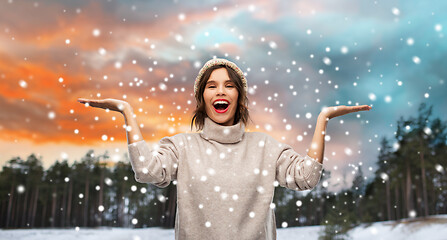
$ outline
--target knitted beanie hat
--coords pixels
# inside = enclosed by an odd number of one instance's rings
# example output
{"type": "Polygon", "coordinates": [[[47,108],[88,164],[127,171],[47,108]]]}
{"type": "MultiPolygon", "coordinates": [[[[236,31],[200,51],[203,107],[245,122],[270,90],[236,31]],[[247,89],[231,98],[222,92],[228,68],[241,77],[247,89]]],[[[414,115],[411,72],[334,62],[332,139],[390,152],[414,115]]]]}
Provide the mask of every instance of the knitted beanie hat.
{"type": "Polygon", "coordinates": [[[247,92],[247,81],[241,69],[234,63],[228,60],[220,58],[215,58],[217,59],[212,59],[206,62],[199,72],[198,76],[196,78],[194,86],[194,95],[196,95],[197,94],[200,80],[205,72],[205,71],[211,67],[219,65],[227,66],[233,69],[239,76],[241,79],[246,94],[247,92]]]}

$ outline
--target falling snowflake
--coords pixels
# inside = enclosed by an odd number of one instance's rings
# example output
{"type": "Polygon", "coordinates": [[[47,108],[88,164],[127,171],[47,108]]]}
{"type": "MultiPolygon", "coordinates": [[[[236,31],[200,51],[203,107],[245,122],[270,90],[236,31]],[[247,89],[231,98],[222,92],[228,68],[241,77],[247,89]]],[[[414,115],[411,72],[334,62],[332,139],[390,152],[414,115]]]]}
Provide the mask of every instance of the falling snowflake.
{"type": "Polygon", "coordinates": [[[206,149],[206,154],[211,155],[212,154],[212,150],[209,148],[206,149]]]}
{"type": "Polygon", "coordinates": [[[186,17],[187,16],[183,13],[181,13],[178,15],[178,18],[180,21],[184,21],[186,17]]]}
{"type": "Polygon", "coordinates": [[[166,200],[165,196],[164,196],[160,194],[157,196],[157,198],[158,200],[163,203],[163,202],[167,201],[166,200]]]}
{"type": "Polygon", "coordinates": [[[63,152],[61,154],[61,158],[65,160],[65,159],[69,159],[67,158],[69,157],[67,153],[63,152]]]}
{"type": "Polygon", "coordinates": [[[50,119],[54,119],[55,117],[55,113],[52,111],[48,113],[48,118],[50,119]]]}
{"type": "Polygon", "coordinates": [[[182,42],[183,40],[183,36],[179,34],[177,34],[176,33],[175,38],[177,42],[182,42]]]}
{"type": "Polygon", "coordinates": [[[106,185],[111,186],[112,184],[112,180],[111,179],[107,177],[108,178],[104,178],[106,179],[104,180],[106,184],[106,185]]]}
{"type": "Polygon", "coordinates": [[[438,164],[437,165],[436,163],[435,168],[438,172],[443,173],[444,171],[444,169],[442,165],[438,164]]]}
{"type": "Polygon", "coordinates": [[[386,103],[390,103],[392,100],[391,96],[387,95],[387,97],[386,95],[384,99],[386,103]]]}
{"type": "Polygon", "coordinates": [[[352,150],[349,148],[345,148],[344,153],[345,151],[345,154],[349,156],[352,155],[352,150]]]}
{"type": "Polygon", "coordinates": [[[250,219],[251,218],[254,218],[255,217],[255,213],[251,211],[249,214],[250,219]]]}
{"type": "Polygon", "coordinates": [[[392,7],[392,12],[395,16],[399,16],[400,14],[400,10],[399,9],[394,7],[393,9],[392,7]]]}
{"type": "Polygon", "coordinates": [[[103,56],[106,55],[107,51],[103,48],[99,48],[98,51],[99,54],[103,56]]]}
{"type": "Polygon", "coordinates": [[[228,194],[224,192],[222,193],[221,194],[221,198],[224,200],[226,200],[228,196],[228,194]]]}
{"type": "Polygon", "coordinates": [[[95,38],[96,37],[100,36],[101,33],[99,29],[93,29],[92,34],[95,38]]]}
{"type": "Polygon", "coordinates": [[[421,63],[421,59],[417,56],[413,56],[412,59],[412,61],[416,64],[420,64],[421,63]]]}
{"type": "Polygon", "coordinates": [[[232,199],[236,201],[237,199],[238,201],[239,196],[237,194],[233,194],[232,199]]]}
{"type": "Polygon", "coordinates": [[[24,192],[25,192],[25,187],[22,185],[18,185],[17,188],[17,192],[20,194],[24,192]]]}
{"type": "Polygon", "coordinates": [[[19,83],[20,87],[25,88],[27,87],[27,82],[23,80],[19,80],[19,83]]]}

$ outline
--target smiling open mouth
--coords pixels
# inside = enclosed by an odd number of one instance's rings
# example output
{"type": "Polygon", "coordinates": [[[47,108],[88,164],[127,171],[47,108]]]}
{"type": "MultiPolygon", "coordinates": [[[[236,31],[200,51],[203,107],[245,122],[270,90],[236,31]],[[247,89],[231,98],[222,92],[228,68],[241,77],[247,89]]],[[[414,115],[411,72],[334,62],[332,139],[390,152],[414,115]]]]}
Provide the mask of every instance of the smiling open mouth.
{"type": "Polygon", "coordinates": [[[214,102],[213,106],[216,112],[219,113],[225,113],[228,109],[230,104],[229,103],[229,102],[222,100],[218,100],[214,102]]]}

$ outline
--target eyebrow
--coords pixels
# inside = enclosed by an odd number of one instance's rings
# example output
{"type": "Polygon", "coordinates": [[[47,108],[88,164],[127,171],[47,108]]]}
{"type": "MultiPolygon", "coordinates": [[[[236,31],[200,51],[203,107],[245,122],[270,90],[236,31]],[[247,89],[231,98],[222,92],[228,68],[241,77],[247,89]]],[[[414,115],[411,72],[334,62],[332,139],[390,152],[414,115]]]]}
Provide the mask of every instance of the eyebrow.
{"type": "MultiPolygon", "coordinates": [[[[209,80],[206,84],[207,85],[212,83],[216,83],[217,82],[213,80],[209,80]]],[[[225,83],[231,82],[232,84],[233,82],[233,81],[229,79],[224,81],[226,82],[225,83]]]]}

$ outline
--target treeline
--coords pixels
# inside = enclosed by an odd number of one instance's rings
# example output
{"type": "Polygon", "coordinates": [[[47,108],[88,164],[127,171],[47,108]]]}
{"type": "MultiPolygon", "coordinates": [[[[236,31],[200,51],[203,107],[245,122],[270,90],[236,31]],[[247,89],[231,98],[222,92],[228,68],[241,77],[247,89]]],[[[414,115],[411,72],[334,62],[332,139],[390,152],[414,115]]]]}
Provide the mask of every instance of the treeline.
{"type": "MultiPolygon", "coordinates": [[[[330,171],[324,171],[320,183],[311,191],[299,192],[279,187],[275,189],[274,201],[277,227],[284,227],[314,225],[327,225],[321,239],[332,239],[347,232],[351,228],[359,223],[398,219],[447,213],[447,176],[444,171],[447,166],[447,123],[438,118],[432,119],[432,107],[421,104],[417,117],[398,120],[393,139],[382,138],[377,163],[377,170],[372,178],[365,179],[362,166],[353,166],[356,174],[351,188],[334,193],[327,190],[330,171]]],[[[11,159],[4,167],[0,175],[0,228],[70,227],[93,227],[102,226],[125,227],[148,227],[159,226],[169,228],[173,227],[176,207],[176,185],[172,182],[167,188],[161,189],[151,185],[136,182],[126,154],[124,162],[118,162],[112,167],[106,167],[107,153],[97,156],[90,150],[81,160],[70,165],[66,161],[56,162],[47,170],[42,169],[41,160],[32,155],[25,160],[18,158],[11,159]]]]}
{"type": "Polygon", "coordinates": [[[111,168],[106,166],[107,153],[96,156],[91,149],[80,161],[69,165],[67,161],[57,161],[47,170],[43,169],[41,162],[33,153],[25,160],[16,157],[7,162],[0,174],[0,228],[37,228],[96,227],[101,226],[128,227],[171,226],[173,219],[168,219],[167,208],[173,208],[168,194],[174,187],[160,189],[149,184],[136,183],[129,160],[117,163],[111,168]]]}
{"type": "Polygon", "coordinates": [[[399,220],[405,218],[424,217],[430,215],[447,214],[447,122],[433,116],[433,107],[421,103],[416,117],[400,118],[397,122],[393,137],[389,139],[385,137],[381,139],[376,170],[373,177],[366,179],[361,165],[354,166],[355,175],[351,187],[335,193],[327,191],[326,182],[330,177],[330,172],[324,170],[322,180],[312,191],[305,195],[282,188],[277,188],[275,194],[275,201],[281,205],[276,211],[278,227],[290,226],[325,225],[325,231],[321,234],[321,239],[344,239],[343,235],[350,229],[361,223],[366,223],[390,220],[399,220]]]}

